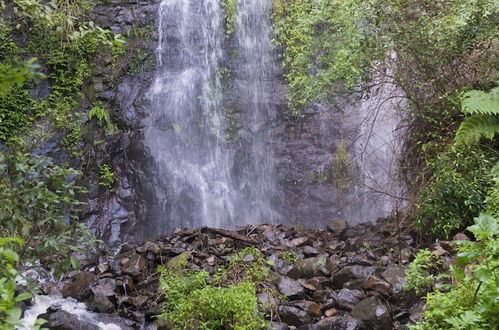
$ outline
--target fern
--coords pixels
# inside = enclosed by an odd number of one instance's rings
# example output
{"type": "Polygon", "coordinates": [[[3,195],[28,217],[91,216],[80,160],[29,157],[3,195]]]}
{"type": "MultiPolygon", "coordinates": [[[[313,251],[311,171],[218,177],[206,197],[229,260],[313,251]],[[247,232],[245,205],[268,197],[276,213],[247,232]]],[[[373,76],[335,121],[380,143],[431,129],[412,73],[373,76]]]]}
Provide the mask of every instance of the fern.
{"type": "Polygon", "coordinates": [[[481,136],[491,140],[499,133],[499,87],[497,87],[488,92],[473,90],[466,93],[462,102],[462,112],[472,115],[462,122],[458,130],[455,138],[456,144],[475,144],[480,141],[481,136]]]}
{"type": "Polygon", "coordinates": [[[465,93],[464,98],[462,102],[462,112],[473,115],[499,115],[499,87],[497,87],[488,92],[473,90],[465,93]]]}

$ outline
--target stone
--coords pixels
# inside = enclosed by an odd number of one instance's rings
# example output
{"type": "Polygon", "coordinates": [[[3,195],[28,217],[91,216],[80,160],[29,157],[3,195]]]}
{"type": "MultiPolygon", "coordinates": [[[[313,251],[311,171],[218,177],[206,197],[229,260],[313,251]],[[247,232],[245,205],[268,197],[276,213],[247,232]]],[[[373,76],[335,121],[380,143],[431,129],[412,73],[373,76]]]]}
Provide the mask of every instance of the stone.
{"type": "Polygon", "coordinates": [[[309,258],[302,260],[295,264],[288,273],[287,275],[293,279],[306,278],[310,278],[315,276],[319,276],[323,275],[328,276],[334,271],[335,267],[326,255],[309,258]]]}
{"type": "Polygon", "coordinates": [[[392,291],[391,285],[379,277],[375,275],[371,275],[362,285],[363,289],[376,291],[386,296],[387,296],[391,295],[392,291]]]}
{"type": "Polygon", "coordinates": [[[350,311],[353,309],[353,308],[359,301],[365,297],[365,296],[362,290],[353,290],[345,288],[339,291],[334,297],[338,308],[344,309],[350,311]]]}
{"type": "Polygon", "coordinates": [[[318,255],[320,252],[316,248],[306,245],[308,246],[304,246],[303,251],[303,252],[305,255],[305,256],[309,257],[318,255]]]}
{"type": "Polygon", "coordinates": [[[347,228],[347,224],[345,221],[337,219],[337,220],[330,221],[332,222],[327,227],[329,231],[338,236],[340,236],[344,233],[347,228]]]}
{"type": "Polygon", "coordinates": [[[302,301],[294,301],[289,304],[291,306],[297,307],[303,310],[308,312],[312,317],[316,317],[320,316],[321,312],[320,306],[316,303],[312,301],[308,301],[304,300],[302,301]]]}
{"type": "Polygon", "coordinates": [[[122,269],[123,273],[127,274],[135,278],[139,277],[144,271],[146,266],[146,261],[142,256],[138,254],[134,254],[129,260],[124,263],[122,269]]]}
{"type": "Polygon", "coordinates": [[[346,266],[333,275],[332,282],[334,288],[339,289],[343,288],[348,281],[350,289],[360,289],[365,281],[373,274],[379,269],[375,266],[346,266]]]}
{"type": "Polygon", "coordinates": [[[287,324],[280,322],[271,322],[269,323],[270,329],[275,330],[289,330],[289,326],[287,324]]]}
{"type": "Polygon", "coordinates": [[[43,326],[45,328],[57,330],[100,330],[100,327],[89,322],[85,320],[80,320],[77,315],[68,312],[54,307],[50,307],[46,313],[39,315],[38,319],[43,319],[47,321],[43,326]]]}
{"type": "Polygon", "coordinates": [[[391,286],[393,293],[397,294],[403,291],[404,288],[406,284],[404,270],[403,268],[395,266],[389,266],[381,273],[381,277],[385,279],[391,286]]]}
{"type": "Polygon", "coordinates": [[[308,311],[301,309],[300,307],[294,306],[282,305],[278,307],[278,311],[280,318],[284,323],[298,327],[305,324],[310,323],[312,319],[308,311]]]}
{"type": "Polygon", "coordinates": [[[339,312],[338,310],[334,308],[329,308],[331,309],[327,309],[324,313],[324,314],[326,317],[330,317],[335,315],[339,312]]]}
{"type": "Polygon", "coordinates": [[[297,281],[285,276],[282,276],[279,281],[278,284],[278,288],[281,294],[289,298],[289,299],[293,299],[302,297],[304,294],[304,289],[302,285],[297,281]]]}
{"type": "Polygon", "coordinates": [[[116,280],[112,278],[106,278],[102,279],[99,279],[98,284],[97,286],[92,287],[92,292],[95,294],[101,294],[105,296],[114,296],[115,294],[116,284],[116,280]]]}
{"type": "Polygon", "coordinates": [[[378,330],[387,330],[392,329],[392,320],[390,312],[388,306],[384,303],[380,301],[375,297],[370,297],[363,300],[356,304],[352,310],[351,315],[355,318],[363,322],[365,326],[369,329],[378,330]]]}
{"type": "Polygon", "coordinates": [[[96,312],[103,313],[110,313],[114,312],[115,307],[114,305],[105,294],[98,293],[96,294],[95,294],[90,305],[91,310],[96,312]]]}
{"type": "Polygon", "coordinates": [[[453,238],[453,241],[457,241],[464,240],[468,241],[470,240],[468,236],[466,234],[462,233],[460,233],[456,234],[453,238]]]}
{"type": "Polygon", "coordinates": [[[432,253],[433,254],[440,257],[444,255],[449,254],[449,252],[443,248],[440,244],[435,244],[433,248],[432,253]]]}
{"type": "Polygon", "coordinates": [[[296,238],[292,240],[291,239],[291,243],[294,245],[292,246],[298,247],[308,242],[308,238],[306,237],[298,237],[300,238],[296,238]]]}
{"type": "Polygon", "coordinates": [[[361,325],[359,321],[355,319],[348,315],[341,316],[335,316],[327,317],[319,321],[315,326],[314,330],[357,330],[361,329],[361,325]]]}
{"type": "Polygon", "coordinates": [[[91,287],[96,281],[96,277],[94,274],[87,272],[83,272],[76,275],[73,282],[68,284],[62,289],[62,293],[63,297],[71,297],[81,301],[89,297],[91,293],[91,287]]]}

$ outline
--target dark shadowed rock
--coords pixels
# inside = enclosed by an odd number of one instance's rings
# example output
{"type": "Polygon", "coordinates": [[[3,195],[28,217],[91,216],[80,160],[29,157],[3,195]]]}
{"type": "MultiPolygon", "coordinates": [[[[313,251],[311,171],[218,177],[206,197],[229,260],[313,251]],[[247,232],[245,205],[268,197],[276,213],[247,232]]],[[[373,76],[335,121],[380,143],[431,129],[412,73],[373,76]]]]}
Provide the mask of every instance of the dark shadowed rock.
{"type": "Polygon", "coordinates": [[[84,272],[76,275],[73,282],[68,284],[62,289],[62,293],[63,297],[72,297],[79,300],[83,300],[89,297],[91,293],[91,287],[96,281],[96,276],[93,274],[88,272],[84,272]]]}
{"type": "Polygon", "coordinates": [[[297,327],[311,322],[312,318],[308,312],[308,311],[304,310],[299,307],[295,306],[282,306],[282,305],[278,307],[279,316],[281,320],[285,323],[289,325],[297,326],[297,327]]]}
{"type": "Polygon", "coordinates": [[[365,298],[365,293],[361,290],[353,290],[345,288],[339,291],[335,296],[336,303],[337,307],[343,309],[348,310],[350,311],[361,299],[365,298]]]}
{"type": "Polygon", "coordinates": [[[279,322],[270,322],[269,327],[270,325],[270,329],[275,330],[289,330],[289,326],[285,323],[279,322]]]}
{"type": "Polygon", "coordinates": [[[139,277],[143,272],[146,266],[146,262],[144,258],[142,256],[138,254],[134,254],[129,260],[124,263],[122,269],[123,273],[130,275],[133,277],[139,277]]]}
{"type": "Polygon", "coordinates": [[[349,283],[348,287],[354,289],[361,289],[362,285],[378,268],[373,266],[348,266],[343,268],[339,271],[333,275],[332,283],[335,288],[339,289],[343,288],[346,283],[349,283]]]}
{"type": "Polygon", "coordinates": [[[313,329],[316,330],[356,330],[361,329],[361,325],[359,321],[355,319],[348,315],[341,316],[337,316],[327,317],[318,322],[313,329]]]}
{"type": "Polygon", "coordinates": [[[99,330],[102,328],[87,321],[78,319],[78,317],[66,311],[62,310],[52,307],[50,307],[46,313],[40,315],[38,318],[46,320],[48,322],[43,326],[53,330],[99,330]]]}
{"type": "Polygon", "coordinates": [[[114,311],[115,307],[114,305],[109,299],[106,295],[99,293],[95,294],[90,305],[91,310],[96,312],[105,313],[111,313],[114,311]]]}
{"type": "Polygon", "coordinates": [[[355,318],[363,322],[368,329],[378,330],[385,330],[392,329],[392,320],[390,312],[388,306],[384,303],[379,300],[375,297],[370,297],[363,300],[356,305],[352,310],[351,315],[355,318]]]}

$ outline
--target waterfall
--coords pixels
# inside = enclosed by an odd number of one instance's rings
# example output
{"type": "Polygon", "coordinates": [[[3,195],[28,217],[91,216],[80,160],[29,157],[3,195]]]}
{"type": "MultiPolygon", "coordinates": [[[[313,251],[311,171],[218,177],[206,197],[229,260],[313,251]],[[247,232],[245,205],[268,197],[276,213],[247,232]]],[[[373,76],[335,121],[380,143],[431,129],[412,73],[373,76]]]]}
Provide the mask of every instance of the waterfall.
{"type": "Polygon", "coordinates": [[[176,227],[192,227],[201,226],[224,227],[236,224],[270,222],[276,217],[270,206],[277,196],[274,180],[273,148],[270,139],[273,133],[270,126],[276,114],[269,91],[271,87],[270,78],[276,66],[270,40],[271,25],[270,20],[271,0],[240,0],[238,6],[233,35],[228,37],[225,30],[225,20],[219,0],[164,0],[160,3],[158,30],[159,39],[156,52],[157,72],[149,93],[151,105],[144,126],[144,140],[150,151],[154,170],[153,185],[155,200],[150,202],[153,215],[149,217],[144,236],[167,232],[176,227]]]}

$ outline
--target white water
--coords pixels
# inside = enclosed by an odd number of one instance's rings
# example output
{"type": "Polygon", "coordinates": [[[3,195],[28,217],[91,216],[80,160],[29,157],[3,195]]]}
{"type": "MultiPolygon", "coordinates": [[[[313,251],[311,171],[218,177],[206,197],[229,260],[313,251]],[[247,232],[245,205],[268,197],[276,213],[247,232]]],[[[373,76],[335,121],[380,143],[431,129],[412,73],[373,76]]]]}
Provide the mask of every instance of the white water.
{"type": "Polygon", "coordinates": [[[151,234],[163,233],[175,227],[193,227],[200,226],[225,227],[235,224],[270,222],[276,218],[270,203],[275,199],[274,169],[273,156],[269,141],[269,125],[277,113],[268,98],[268,89],[272,88],[269,76],[277,65],[274,61],[270,40],[271,25],[270,20],[271,0],[239,0],[233,38],[226,37],[223,15],[220,0],[164,0],[160,3],[158,29],[159,41],[156,53],[158,67],[155,79],[150,91],[151,108],[145,124],[144,139],[151,152],[155,175],[152,182],[156,201],[150,201],[153,211],[149,218],[146,231],[151,234]],[[223,77],[226,73],[233,78],[223,77]]]}
{"type": "Polygon", "coordinates": [[[95,319],[96,313],[89,312],[86,308],[85,304],[77,302],[75,299],[69,298],[63,298],[60,296],[54,296],[38,295],[34,297],[33,304],[34,306],[26,311],[25,312],[23,319],[21,319],[22,326],[16,328],[20,330],[28,330],[32,329],[39,315],[44,313],[52,306],[60,306],[62,310],[66,311],[77,316],[78,319],[88,322],[99,327],[103,330],[119,330],[122,328],[115,324],[108,324],[100,322],[96,322],[95,319]]]}

